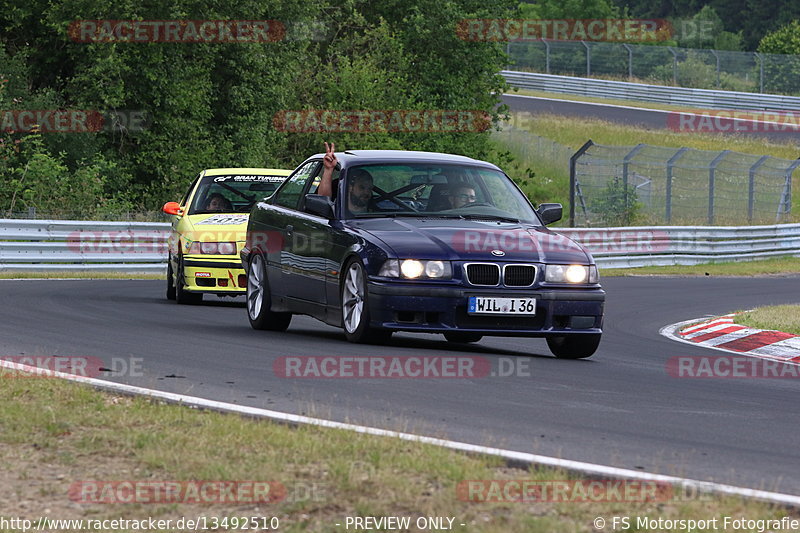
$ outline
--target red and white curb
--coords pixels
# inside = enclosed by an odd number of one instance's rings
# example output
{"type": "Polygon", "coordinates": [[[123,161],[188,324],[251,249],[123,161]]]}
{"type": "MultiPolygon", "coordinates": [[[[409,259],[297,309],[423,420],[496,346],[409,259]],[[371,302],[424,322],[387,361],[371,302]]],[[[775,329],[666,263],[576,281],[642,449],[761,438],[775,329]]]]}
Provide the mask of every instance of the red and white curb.
{"type": "Polygon", "coordinates": [[[671,325],[661,329],[660,334],[681,341],[700,345],[705,347],[723,351],[789,363],[800,364],[800,336],[778,331],[756,329],[733,323],[736,312],[708,319],[696,319],[671,325]]]}

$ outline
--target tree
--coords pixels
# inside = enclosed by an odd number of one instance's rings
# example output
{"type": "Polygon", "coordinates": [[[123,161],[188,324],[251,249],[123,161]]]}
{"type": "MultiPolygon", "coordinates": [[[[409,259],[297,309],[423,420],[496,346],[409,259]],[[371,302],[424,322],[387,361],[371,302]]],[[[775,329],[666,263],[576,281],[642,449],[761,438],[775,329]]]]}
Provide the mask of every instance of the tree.
{"type": "Polygon", "coordinates": [[[765,90],[772,92],[786,93],[791,94],[800,92],[800,51],[800,21],[794,21],[779,29],[764,36],[759,45],[758,51],[765,55],[764,60],[765,90]]]}

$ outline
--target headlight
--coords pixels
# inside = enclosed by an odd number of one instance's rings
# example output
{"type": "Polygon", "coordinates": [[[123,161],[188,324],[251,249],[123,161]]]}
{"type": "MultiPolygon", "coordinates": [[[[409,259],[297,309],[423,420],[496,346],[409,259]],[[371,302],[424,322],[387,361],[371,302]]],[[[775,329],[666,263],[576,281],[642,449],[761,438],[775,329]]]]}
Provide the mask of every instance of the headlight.
{"type": "Polygon", "coordinates": [[[379,272],[379,276],[410,279],[450,279],[452,276],[452,269],[449,261],[405,259],[401,260],[395,259],[388,259],[382,266],[379,272]]]}
{"type": "Polygon", "coordinates": [[[194,254],[223,255],[234,255],[236,252],[236,242],[192,242],[187,253],[194,254]]]}
{"type": "Polygon", "coordinates": [[[586,266],[582,265],[546,265],[545,280],[547,282],[557,283],[586,284],[584,283],[594,284],[599,281],[599,276],[595,265],[586,266]]]}

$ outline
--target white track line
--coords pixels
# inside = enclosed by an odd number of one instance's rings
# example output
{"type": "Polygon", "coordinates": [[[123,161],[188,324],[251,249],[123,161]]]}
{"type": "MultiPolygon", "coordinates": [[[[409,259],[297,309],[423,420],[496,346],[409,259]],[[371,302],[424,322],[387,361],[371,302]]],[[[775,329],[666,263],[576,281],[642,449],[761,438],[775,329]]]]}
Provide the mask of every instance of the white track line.
{"type": "Polygon", "coordinates": [[[139,395],[178,404],[269,419],[285,423],[310,425],[354,431],[360,433],[434,445],[463,452],[501,457],[509,461],[530,464],[539,464],[573,471],[589,475],[663,482],[702,492],[712,492],[762,500],[800,508],[800,496],[740,487],[718,483],[614,467],[483,446],[357,425],[245,406],[144,388],[97,379],[51,371],[0,359],[0,367],[53,377],[57,377],[113,392],[130,395],[139,395]]]}

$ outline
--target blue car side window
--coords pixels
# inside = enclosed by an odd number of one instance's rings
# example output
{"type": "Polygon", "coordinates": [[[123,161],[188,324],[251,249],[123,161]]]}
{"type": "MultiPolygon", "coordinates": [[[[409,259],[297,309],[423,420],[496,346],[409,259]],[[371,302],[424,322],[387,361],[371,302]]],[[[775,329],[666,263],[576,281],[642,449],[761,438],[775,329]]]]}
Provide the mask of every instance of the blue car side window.
{"type": "Polygon", "coordinates": [[[297,209],[301,198],[310,178],[315,175],[319,165],[319,161],[312,161],[307,163],[298,169],[289,177],[281,188],[276,193],[274,197],[273,204],[292,209],[297,209]]]}

